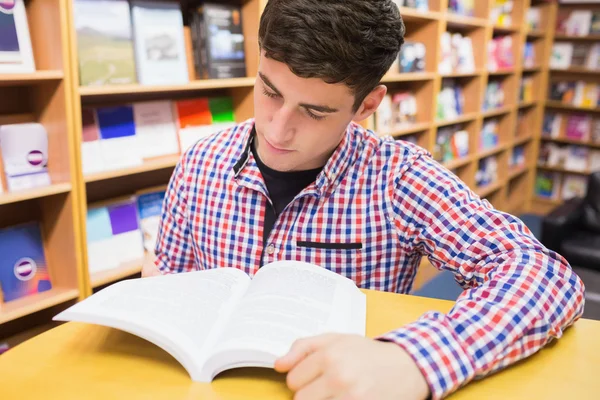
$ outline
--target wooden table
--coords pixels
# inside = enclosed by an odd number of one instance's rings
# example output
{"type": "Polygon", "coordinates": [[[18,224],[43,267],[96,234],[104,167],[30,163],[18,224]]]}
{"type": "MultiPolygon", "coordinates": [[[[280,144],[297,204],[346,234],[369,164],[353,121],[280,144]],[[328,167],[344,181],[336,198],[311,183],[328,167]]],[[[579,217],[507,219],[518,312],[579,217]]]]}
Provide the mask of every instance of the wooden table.
{"type": "MultiPolygon", "coordinates": [[[[0,399],[167,399],[171,400],[188,399],[232,400],[237,399],[292,399],[292,393],[286,388],[284,376],[267,369],[240,369],[223,373],[211,384],[193,383],[184,369],[165,351],[142,339],[115,329],[79,323],[67,323],[42,334],[10,350],[0,357],[0,399]]],[[[580,319],[561,339],[530,358],[484,380],[471,383],[450,398],[454,399],[600,399],[600,322],[580,319]]],[[[412,296],[366,291],[368,307],[367,335],[372,337],[414,320],[428,310],[448,311],[454,303],[412,296]]]]}

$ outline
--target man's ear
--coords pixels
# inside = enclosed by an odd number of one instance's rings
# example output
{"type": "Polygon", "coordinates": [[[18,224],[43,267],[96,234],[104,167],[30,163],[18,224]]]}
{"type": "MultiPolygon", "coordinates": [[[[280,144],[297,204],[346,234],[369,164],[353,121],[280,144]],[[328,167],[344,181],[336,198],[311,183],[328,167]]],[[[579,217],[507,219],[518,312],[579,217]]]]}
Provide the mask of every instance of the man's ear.
{"type": "Polygon", "coordinates": [[[387,92],[387,87],[384,85],[378,85],[367,95],[358,109],[353,118],[354,121],[362,121],[368,118],[376,111],[387,92]]]}

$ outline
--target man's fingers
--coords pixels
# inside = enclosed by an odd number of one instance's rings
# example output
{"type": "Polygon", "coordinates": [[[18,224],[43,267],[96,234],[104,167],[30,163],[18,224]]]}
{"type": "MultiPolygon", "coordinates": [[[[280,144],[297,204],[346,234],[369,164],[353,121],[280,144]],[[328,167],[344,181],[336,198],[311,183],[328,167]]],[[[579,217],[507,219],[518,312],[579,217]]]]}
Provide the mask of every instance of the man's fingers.
{"type": "Polygon", "coordinates": [[[326,379],[322,377],[320,377],[305,387],[304,387],[294,394],[294,400],[329,400],[334,399],[334,394],[326,379]]]}
{"type": "Polygon", "coordinates": [[[287,385],[292,391],[296,392],[308,385],[320,377],[323,372],[323,362],[322,358],[323,352],[315,351],[302,360],[293,368],[289,372],[287,376],[287,385]]]}
{"type": "Polygon", "coordinates": [[[289,352],[275,362],[275,370],[279,372],[287,372],[289,371],[302,360],[312,353],[334,341],[339,336],[334,334],[326,334],[304,339],[297,340],[292,346],[289,352]]]}

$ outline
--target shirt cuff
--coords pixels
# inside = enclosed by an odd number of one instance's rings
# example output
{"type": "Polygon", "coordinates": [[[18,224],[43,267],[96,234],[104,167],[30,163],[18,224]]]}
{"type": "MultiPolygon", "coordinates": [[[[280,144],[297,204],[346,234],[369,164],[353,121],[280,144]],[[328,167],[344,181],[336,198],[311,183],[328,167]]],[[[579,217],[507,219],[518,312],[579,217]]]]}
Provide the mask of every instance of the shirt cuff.
{"type": "Polygon", "coordinates": [[[401,328],[378,337],[377,340],[393,342],[403,348],[412,358],[420,370],[429,386],[432,399],[441,399],[453,392],[471,380],[475,375],[474,365],[470,358],[460,344],[460,340],[454,331],[447,324],[447,318],[443,313],[431,312],[426,314],[416,322],[406,325],[401,328]]]}

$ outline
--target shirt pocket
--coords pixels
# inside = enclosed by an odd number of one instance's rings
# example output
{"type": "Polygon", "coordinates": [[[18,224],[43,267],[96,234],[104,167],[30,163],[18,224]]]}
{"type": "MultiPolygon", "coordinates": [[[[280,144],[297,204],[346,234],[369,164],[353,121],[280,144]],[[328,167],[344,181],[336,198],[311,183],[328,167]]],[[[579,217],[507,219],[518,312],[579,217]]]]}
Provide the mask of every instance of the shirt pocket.
{"type": "Polygon", "coordinates": [[[364,244],[362,241],[350,240],[322,241],[306,240],[296,240],[296,259],[302,261],[308,262],[322,267],[353,280],[359,287],[363,279],[362,272],[363,268],[362,264],[364,248],[364,244]]]}

